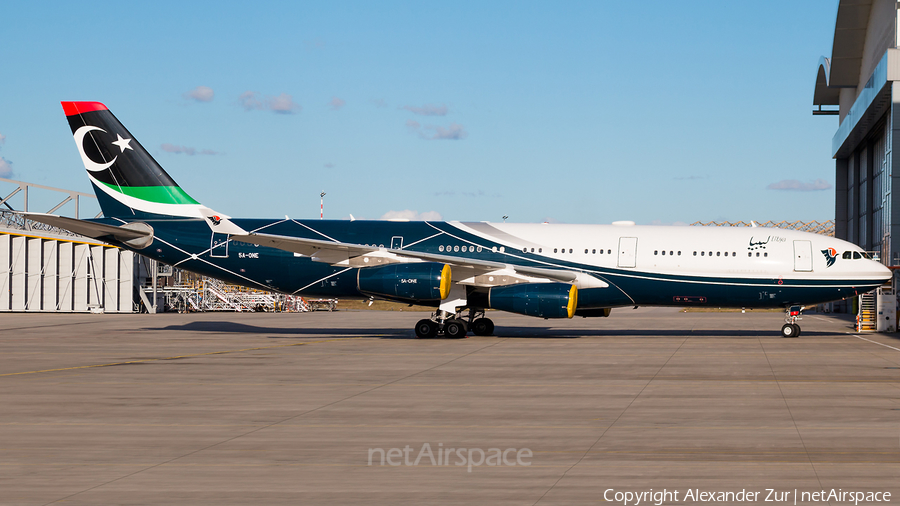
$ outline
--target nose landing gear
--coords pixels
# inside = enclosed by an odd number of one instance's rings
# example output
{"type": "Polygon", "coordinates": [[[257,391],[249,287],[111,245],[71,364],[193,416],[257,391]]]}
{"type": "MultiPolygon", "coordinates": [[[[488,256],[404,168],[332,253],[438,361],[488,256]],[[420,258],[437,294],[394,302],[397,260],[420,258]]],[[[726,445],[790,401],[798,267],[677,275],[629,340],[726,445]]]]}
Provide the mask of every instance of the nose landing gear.
{"type": "Polygon", "coordinates": [[[783,338],[794,338],[799,337],[801,330],[800,326],[795,322],[803,318],[800,317],[802,310],[802,306],[792,306],[787,308],[785,314],[785,323],[782,327],[781,332],[783,338]]]}

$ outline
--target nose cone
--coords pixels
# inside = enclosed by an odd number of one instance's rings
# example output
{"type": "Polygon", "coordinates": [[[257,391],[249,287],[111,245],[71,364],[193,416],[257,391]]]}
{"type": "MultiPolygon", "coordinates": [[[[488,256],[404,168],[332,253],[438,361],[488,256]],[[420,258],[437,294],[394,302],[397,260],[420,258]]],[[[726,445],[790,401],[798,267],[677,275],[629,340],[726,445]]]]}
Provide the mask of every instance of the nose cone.
{"type": "Polygon", "coordinates": [[[877,261],[871,260],[867,263],[871,264],[867,268],[867,275],[870,275],[874,279],[881,280],[882,284],[890,280],[893,276],[892,270],[877,261]]]}

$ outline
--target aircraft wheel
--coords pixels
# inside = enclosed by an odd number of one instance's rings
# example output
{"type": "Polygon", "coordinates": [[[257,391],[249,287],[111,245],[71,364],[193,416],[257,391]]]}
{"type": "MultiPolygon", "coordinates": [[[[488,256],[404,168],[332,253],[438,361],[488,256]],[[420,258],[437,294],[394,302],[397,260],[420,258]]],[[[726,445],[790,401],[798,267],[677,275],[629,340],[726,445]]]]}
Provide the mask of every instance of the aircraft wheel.
{"type": "Polygon", "coordinates": [[[787,338],[794,338],[798,337],[799,333],[799,326],[792,324],[784,324],[781,330],[782,337],[787,338]]]}
{"type": "Polygon", "coordinates": [[[465,323],[461,321],[457,320],[450,320],[445,324],[444,329],[444,333],[446,337],[451,338],[463,338],[466,336],[467,330],[465,323]]]}
{"type": "Polygon", "coordinates": [[[434,322],[428,319],[423,319],[416,323],[415,329],[416,337],[424,339],[429,338],[433,338],[436,336],[438,328],[437,323],[434,322]]]}
{"type": "Polygon", "coordinates": [[[490,319],[486,318],[478,318],[472,322],[472,330],[475,335],[481,336],[485,336],[492,335],[494,330],[494,324],[490,319]]]}

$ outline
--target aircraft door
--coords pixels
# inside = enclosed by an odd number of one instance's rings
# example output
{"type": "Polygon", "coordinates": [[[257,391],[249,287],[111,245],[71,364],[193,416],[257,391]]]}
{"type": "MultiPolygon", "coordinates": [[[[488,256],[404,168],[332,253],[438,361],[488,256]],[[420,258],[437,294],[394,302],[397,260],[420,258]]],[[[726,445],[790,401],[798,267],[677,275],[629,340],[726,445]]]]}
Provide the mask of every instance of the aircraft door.
{"type": "Polygon", "coordinates": [[[810,272],[813,270],[812,263],[812,248],[811,241],[805,240],[794,240],[794,270],[800,272],[810,272]]]}
{"type": "Polygon", "coordinates": [[[637,238],[633,237],[620,237],[619,241],[618,256],[618,267],[632,268],[636,267],[636,254],[637,238]]]}
{"type": "Polygon", "coordinates": [[[403,237],[401,236],[394,236],[391,240],[391,249],[393,249],[397,250],[402,249],[403,243],[403,237]]]}
{"type": "Polygon", "coordinates": [[[228,258],[228,234],[213,232],[211,240],[210,257],[221,258],[228,258]]]}

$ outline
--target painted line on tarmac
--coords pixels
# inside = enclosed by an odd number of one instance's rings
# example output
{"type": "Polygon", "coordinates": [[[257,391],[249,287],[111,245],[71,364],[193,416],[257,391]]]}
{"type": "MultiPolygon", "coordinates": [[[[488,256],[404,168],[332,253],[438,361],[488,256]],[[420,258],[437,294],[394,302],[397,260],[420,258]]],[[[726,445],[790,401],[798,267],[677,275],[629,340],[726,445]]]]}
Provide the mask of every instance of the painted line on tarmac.
{"type": "Polygon", "coordinates": [[[865,338],[858,335],[853,335],[853,337],[872,343],[888,348],[892,349],[896,351],[900,351],[900,348],[898,348],[881,343],[868,339],[865,338]]]}
{"type": "Polygon", "coordinates": [[[251,351],[298,346],[309,344],[332,342],[353,339],[360,339],[368,336],[338,338],[323,340],[259,347],[218,351],[158,358],[100,364],[77,366],[62,368],[8,373],[0,374],[0,377],[44,373],[65,371],[82,369],[106,367],[126,365],[191,358],[205,356],[235,353],[251,351]]]}

